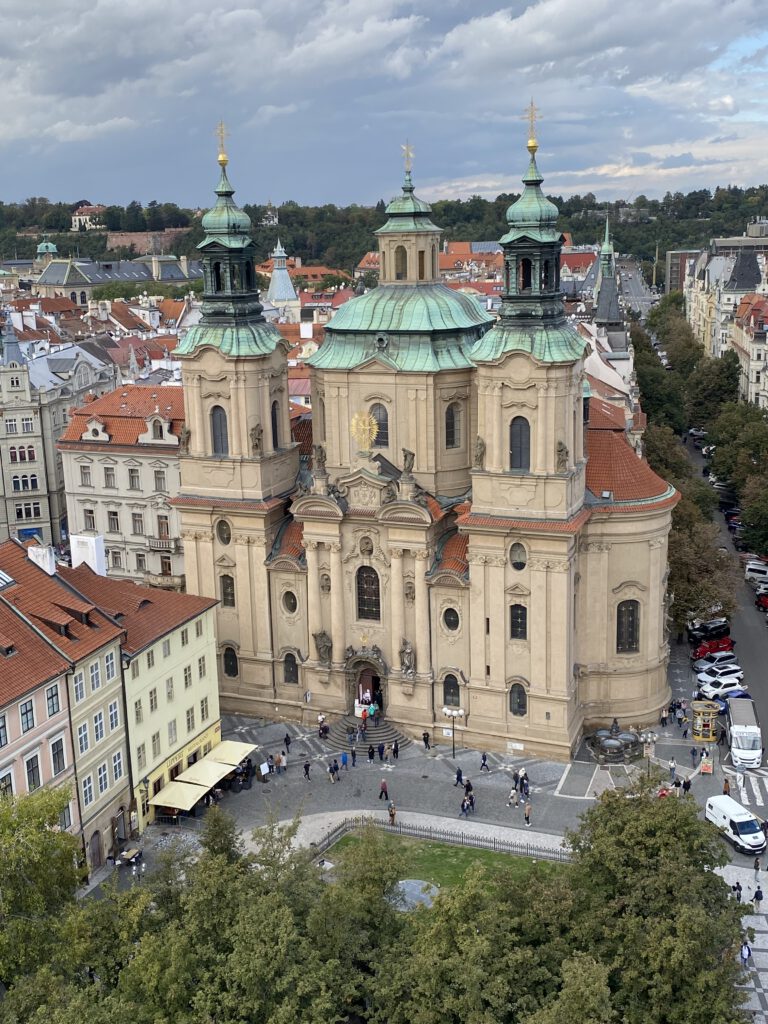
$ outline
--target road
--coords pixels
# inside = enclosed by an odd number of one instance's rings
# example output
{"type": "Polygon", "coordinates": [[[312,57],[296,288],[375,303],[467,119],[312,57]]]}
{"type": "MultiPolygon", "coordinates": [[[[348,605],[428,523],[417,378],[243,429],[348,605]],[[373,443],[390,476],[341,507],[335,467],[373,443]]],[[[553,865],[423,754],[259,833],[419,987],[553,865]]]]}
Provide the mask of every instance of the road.
{"type": "Polygon", "coordinates": [[[636,311],[644,318],[649,314],[654,297],[642,277],[639,263],[632,260],[622,260],[618,265],[621,283],[621,290],[626,306],[636,311]]]}

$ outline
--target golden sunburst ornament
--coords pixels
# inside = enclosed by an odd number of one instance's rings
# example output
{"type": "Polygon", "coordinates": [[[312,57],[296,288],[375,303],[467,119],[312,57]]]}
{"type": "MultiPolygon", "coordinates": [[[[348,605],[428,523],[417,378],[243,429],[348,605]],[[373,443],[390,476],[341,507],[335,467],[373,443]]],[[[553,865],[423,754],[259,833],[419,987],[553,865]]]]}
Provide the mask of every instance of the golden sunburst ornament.
{"type": "Polygon", "coordinates": [[[366,452],[370,451],[378,433],[378,425],[374,417],[368,413],[357,413],[352,418],[350,424],[350,430],[361,452],[366,452]]]}

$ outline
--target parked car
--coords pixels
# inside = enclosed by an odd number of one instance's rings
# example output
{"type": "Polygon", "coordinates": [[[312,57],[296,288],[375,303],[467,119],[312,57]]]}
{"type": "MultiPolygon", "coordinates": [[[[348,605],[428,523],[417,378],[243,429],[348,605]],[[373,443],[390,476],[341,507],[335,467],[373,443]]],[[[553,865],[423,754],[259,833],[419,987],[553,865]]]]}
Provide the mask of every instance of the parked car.
{"type": "Polygon", "coordinates": [[[691,660],[697,660],[717,651],[732,651],[735,646],[735,641],[729,636],[725,636],[720,638],[704,641],[692,649],[691,656],[691,660]]]}
{"type": "Polygon", "coordinates": [[[768,582],[757,583],[755,590],[756,597],[764,594],[768,594],[768,582]]]}
{"type": "Polygon", "coordinates": [[[754,586],[763,582],[768,582],[768,566],[763,562],[750,561],[746,563],[744,578],[746,582],[754,586]]]}
{"type": "Polygon", "coordinates": [[[707,431],[701,428],[694,427],[689,429],[688,433],[690,437],[700,439],[707,437],[707,431]]]}
{"type": "Polygon", "coordinates": [[[706,682],[701,684],[699,688],[700,695],[706,699],[726,699],[737,692],[746,689],[746,685],[739,680],[732,678],[725,678],[715,682],[706,682]]]}
{"type": "Polygon", "coordinates": [[[731,681],[740,683],[743,679],[744,674],[741,666],[737,663],[727,664],[729,665],[716,666],[704,671],[697,673],[697,679],[702,690],[705,685],[713,684],[717,684],[723,681],[731,681]]]}
{"type": "Polygon", "coordinates": [[[745,699],[752,700],[754,699],[746,690],[737,688],[729,692],[727,697],[708,698],[718,705],[719,709],[719,714],[725,714],[728,709],[728,702],[732,699],[745,699]]]}
{"type": "Polygon", "coordinates": [[[714,454],[716,449],[716,445],[707,445],[702,448],[702,455],[706,458],[711,458],[714,454]]]}
{"type": "Polygon", "coordinates": [[[762,593],[757,596],[755,600],[755,604],[758,609],[765,612],[768,611],[768,593],[762,593]]]}
{"type": "Polygon", "coordinates": [[[737,660],[735,653],[732,651],[719,651],[707,655],[693,662],[692,669],[696,672],[703,672],[715,666],[735,664],[737,660]]]}
{"type": "Polygon", "coordinates": [[[698,642],[726,637],[730,635],[730,626],[727,619],[722,617],[702,622],[694,622],[687,627],[688,638],[690,642],[698,642]]]}

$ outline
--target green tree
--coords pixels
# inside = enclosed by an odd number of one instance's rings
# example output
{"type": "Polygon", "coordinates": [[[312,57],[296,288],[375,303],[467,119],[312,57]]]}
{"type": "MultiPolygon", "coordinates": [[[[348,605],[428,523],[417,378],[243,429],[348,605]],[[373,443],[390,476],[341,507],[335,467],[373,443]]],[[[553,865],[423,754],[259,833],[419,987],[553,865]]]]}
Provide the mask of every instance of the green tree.
{"type": "Polygon", "coordinates": [[[712,469],[718,478],[732,482],[740,495],[748,478],[758,472],[768,462],[768,416],[765,411],[747,403],[732,403],[724,405],[711,430],[711,438],[717,446],[712,462],[712,469]]]}
{"type": "Polygon", "coordinates": [[[200,841],[203,849],[209,857],[221,857],[229,864],[237,863],[241,859],[244,853],[244,843],[233,816],[217,805],[213,805],[208,809],[203,822],[203,828],[200,841]]]}
{"type": "Polygon", "coordinates": [[[768,555],[768,474],[749,476],[744,487],[741,502],[742,511],[741,516],[744,527],[744,539],[750,551],[763,555],[768,555]]]}
{"type": "Polygon", "coordinates": [[[581,1024],[613,1024],[619,1020],[611,1004],[611,992],[609,983],[610,969],[589,955],[578,953],[562,962],[562,987],[553,1000],[540,1010],[523,1020],[520,1024],[570,1024],[576,1020],[581,1024]]]}
{"type": "Polygon", "coordinates": [[[740,369],[738,358],[734,352],[730,350],[719,359],[707,357],[702,358],[686,383],[686,409],[688,422],[708,429],[718,417],[723,406],[737,401],[740,369]]]}
{"type": "Polygon", "coordinates": [[[675,629],[680,633],[691,618],[710,618],[714,608],[722,609],[724,615],[730,615],[736,606],[735,594],[736,576],[734,559],[728,552],[719,550],[719,536],[717,527],[705,519],[700,509],[690,497],[683,495],[674,511],[668,545],[669,580],[668,589],[673,600],[670,611],[675,629]]]}

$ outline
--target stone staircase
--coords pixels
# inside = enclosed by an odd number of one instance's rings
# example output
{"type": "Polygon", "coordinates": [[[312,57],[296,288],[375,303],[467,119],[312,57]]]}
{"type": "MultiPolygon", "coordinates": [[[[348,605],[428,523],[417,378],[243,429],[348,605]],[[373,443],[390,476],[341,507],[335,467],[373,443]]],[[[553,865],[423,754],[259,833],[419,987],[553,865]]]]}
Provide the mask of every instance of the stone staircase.
{"type": "MultiPolygon", "coordinates": [[[[401,750],[412,744],[412,740],[397,730],[383,715],[379,720],[378,728],[369,722],[365,736],[360,742],[356,743],[358,758],[363,758],[367,756],[367,748],[371,743],[376,750],[378,743],[393,744],[396,739],[401,750]]],[[[347,715],[337,719],[330,725],[330,729],[325,745],[330,752],[350,751],[350,745],[347,738],[348,729],[356,730],[360,720],[353,715],[347,715]]]]}

